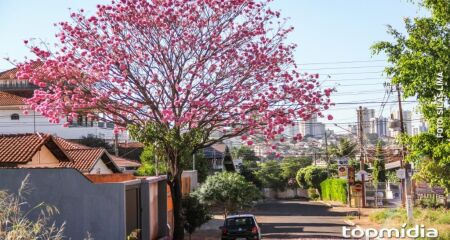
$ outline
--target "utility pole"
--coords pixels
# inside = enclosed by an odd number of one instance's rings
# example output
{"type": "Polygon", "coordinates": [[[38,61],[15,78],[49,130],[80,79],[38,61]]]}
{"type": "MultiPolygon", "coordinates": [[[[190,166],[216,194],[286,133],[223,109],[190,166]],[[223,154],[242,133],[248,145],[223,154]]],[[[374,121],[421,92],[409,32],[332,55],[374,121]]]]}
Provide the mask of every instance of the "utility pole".
{"type": "Polygon", "coordinates": [[[327,171],[329,178],[330,176],[330,163],[328,151],[327,133],[326,128],[324,133],[325,141],[325,154],[327,165],[327,171]]]}
{"type": "Polygon", "coordinates": [[[361,198],[362,202],[361,205],[364,209],[365,205],[365,174],[363,174],[364,170],[364,158],[363,154],[364,150],[363,144],[364,144],[363,136],[364,138],[363,129],[363,111],[362,106],[359,106],[358,113],[359,131],[359,135],[360,155],[360,172],[362,184],[362,189],[361,198]]]}
{"type": "Polygon", "coordinates": [[[35,134],[36,132],[36,114],[34,113],[36,113],[34,109],[33,111],[33,129],[35,134]]]}
{"type": "Polygon", "coordinates": [[[154,159],[155,157],[155,175],[158,176],[159,176],[159,164],[157,155],[155,153],[154,159]]]}
{"type": "MultiPolygon", "coordinates": [[[[407,193],[409,193],[411,189],[410,180],[410,164],[408,163],[405,164],[404,157],[405,159],[405,150],[406,150],[403,144],[402,143],[401,149],[402,159],[401,157],[400,164],[401,168],[404,169],[405,173],[405,178],[401,179],[402,193],[402,206],[406,206],[406,210],[409,223],[410,222],[411,222],[413,217],[412,212],[412,198],[410,194],[407,193]]],[[[405,130],[403,116],[402,106],[401,93],[401,89],[399,84],[397,84],[396,87],[398,99],[399,109],[400,130],[401,134],[405,134],[405,130]]]]}
{"type": "Polygon", "coordinates": [[[314,147],[313,154],[314,165],[317,166],[316,157],[316,150],[314,147]]]}
{"type": "Polygon", "coordinates": [[[114,135],[114,150],[115,156],[119,156],[118,147],[118,135],[116,132],[114,135]]]}

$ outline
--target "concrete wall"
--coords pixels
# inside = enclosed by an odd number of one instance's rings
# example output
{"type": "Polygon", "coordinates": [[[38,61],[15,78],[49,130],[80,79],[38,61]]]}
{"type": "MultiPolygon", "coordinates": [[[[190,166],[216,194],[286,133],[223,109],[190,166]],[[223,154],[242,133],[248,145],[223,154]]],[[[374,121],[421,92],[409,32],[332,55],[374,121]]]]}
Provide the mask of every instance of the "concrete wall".
{"type": "Polygon", "coordinates": [[[122,240],[126,238],[125,227],[125,185],[121,183],[115,183],[93,184],[77,171],[73,169],[0,169],[0,189],[6,189],[11,192],[16,192],[24,178],[29,174],[30,176],[30,183],[33,190],[31,194],[26,198],[31,207],[43,202],[56,206],[61,213],[53,219],[59,225],[66,221],[65,236],[74,239],[84,239],[89,231],[94,239],[122,240]]]}
{"type": "Polygon", "coordinates": [[[263,194],[265,198],[274,199],[291,199],[301,197],[305,198],[308,197],[307,192],[307,190],[299,188],[293,189],[286,189],[283,191],[277,191],[271,188],[263,188],[263,194]]]}
{"type": "Polygon", "coordinates": [[[168,231],[167,226],[168,222],[167,203],[167,185],[165,176],[160,176],[158,177],[152,177],[145,179],[141,185],[142,216],[142,230],[141,234],[142,240],[154,240],[162,238],[168,235],[168,231]]]}
{"type": "Polygon", "coordinates": [[[190,192],[191,192],[195,191],[198,187],[198,171],[196,170],[184,170],[182,174],[182,178],[190,178],[190,192]]]}

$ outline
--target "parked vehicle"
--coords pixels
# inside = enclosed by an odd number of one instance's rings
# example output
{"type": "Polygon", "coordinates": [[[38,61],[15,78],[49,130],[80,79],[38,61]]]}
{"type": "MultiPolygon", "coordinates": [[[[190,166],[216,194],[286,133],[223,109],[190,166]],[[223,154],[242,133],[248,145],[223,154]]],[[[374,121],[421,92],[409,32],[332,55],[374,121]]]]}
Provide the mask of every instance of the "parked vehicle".
{"type": "Polygon", "coordinates": [[[254,215],[250,214],[238,214],[236,215],[231,215],[227,216],[222,227],[219,228],[222,230],[222,240],[261,240],[261,231],[259,226],[254,215]]]}

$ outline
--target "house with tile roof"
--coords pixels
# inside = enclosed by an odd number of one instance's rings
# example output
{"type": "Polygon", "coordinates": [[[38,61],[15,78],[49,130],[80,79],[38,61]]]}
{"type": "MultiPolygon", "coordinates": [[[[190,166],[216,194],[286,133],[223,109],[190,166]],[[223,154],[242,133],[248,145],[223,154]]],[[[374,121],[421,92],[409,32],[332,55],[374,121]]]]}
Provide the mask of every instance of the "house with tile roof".
{"type": "MultiPolygon", "coordinates": [[[[80,115],[78,118],[71,122],[68,127],[64,127],[64,123],[66,123],[68,119],[61,119],[59,123],[51,123],[44,117],[37,112],[31,110],[25,115],[24,110],[27,106],[25,100],[33,95],[34,90],[39,88],[25,80],[20,80],[16,78],[17,67],[6,71],[0,72],[0,134],[11,134],[37,132],[46,132],[67,139],[80,139],[85,136],[92,135],[112,142],[115,138],[113,130],[114,126],[113,122],[96,121],[88,119],[87,116],[80,115]]],[[[118,141],[124,141],[129,140],[126,132],[118,133],[118,141]]]]}
{"type": "Polygon", "coordinates": [[[108,174],[124,172],[131,173],[139,167],[140,163],[123,158],[116,157],[111,155],[103,148],[95,148],[89,147],[48,134],[38,133],[33,134],[6,134],[0,135],[0,167],[35,168],[40,168],[44,167],[49,168],[74,168],[84,174],[108,174]]]}
{"type": "Polygon", "coordinates": [[[165,176],[152,176],[138,177],[129,173],[127,167],[140,167],[139,163],[123,158],[111,156],[105,149],[89,147],[48,134],[40,133],[29,133],[27,134],[0,134],[0,189],[12,192],[17,191],[24,179],[28,179],[30,186],[35,191],[27,196],[27,203],[34,206],[43,202],[55,206],[60,212],[54,219],[56,224],[65,223],[64,235],[71,239],[85,239],[87,231],[96,239],[124,239],[139,228],[139,239],[151,240],[167,237],[169,233],[167,227],[169,214],[168,205],[167,184],[165,176]]]}

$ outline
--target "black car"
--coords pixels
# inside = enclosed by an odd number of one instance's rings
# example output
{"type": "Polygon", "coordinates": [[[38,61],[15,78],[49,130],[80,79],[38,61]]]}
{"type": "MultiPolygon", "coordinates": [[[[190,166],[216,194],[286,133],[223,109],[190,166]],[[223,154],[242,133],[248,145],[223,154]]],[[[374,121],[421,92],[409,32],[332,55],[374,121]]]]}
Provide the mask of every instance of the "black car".
{"type": "Polygon", "coordinates": [[[240,214],[238,215],[231,215],[227,216],[224,222],[224,226],[220,227],[222,231],[222,240],[261,240],[261,233],[260,228],[258,224],[254,215],[250,214],[240,214]]]}

